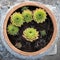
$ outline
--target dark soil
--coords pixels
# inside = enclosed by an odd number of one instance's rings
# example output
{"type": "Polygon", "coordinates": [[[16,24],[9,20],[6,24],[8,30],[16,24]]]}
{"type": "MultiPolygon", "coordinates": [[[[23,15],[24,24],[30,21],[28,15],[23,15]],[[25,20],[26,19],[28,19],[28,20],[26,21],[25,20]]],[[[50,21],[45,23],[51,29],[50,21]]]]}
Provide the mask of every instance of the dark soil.
{"type": "MultiPolygon", "coordinates": [[[[45,47],[50,41],[52,37],[54,29],[53,26],[51,19],[48,14],[47,12],[47,18],[45,22],[41,24],[42,23],[38,24],[37,23],[33,21],[29,23],[25,23],[18,29],[20,29],[19,33],[15,36],[9,35],[8,33],[8,36],[12,44],[15,46],[15,45],[17,42],[21,42],[22,46],[20,49],[20,50],[28,52],[34,52],[39,50],[45,47]],[[36,41],[32,42],[27,41],[24,37],[23,39],[22,33],[23,35],[23,31],[27,28],[30,27],[32,27],[36,29],[37,29],[37,31],[41,32],[39,31],[46,30],[46,36],[42,37],[40,33],[39,33],[39,37],[36,41]]],[[[39,8],[37,7],[29,6],[30,11],[31,10],[36,10],[34,9],[39,8]]],[[[21,9],[22,8],[20,8],[15,11],[16,12],[22,12],[21,9]]],[[[7,27],[10,22],[9,20],[7,25],[7,27]]],[[[9,19],[10,21],[10,18],[9,19]]]]}

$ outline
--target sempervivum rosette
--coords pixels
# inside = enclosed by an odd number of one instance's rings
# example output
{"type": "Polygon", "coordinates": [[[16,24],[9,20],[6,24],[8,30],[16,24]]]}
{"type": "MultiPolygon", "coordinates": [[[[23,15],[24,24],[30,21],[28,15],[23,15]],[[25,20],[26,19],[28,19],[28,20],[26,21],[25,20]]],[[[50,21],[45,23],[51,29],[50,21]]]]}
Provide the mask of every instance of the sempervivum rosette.
{"type": "Polygon", "coordinates": [[[23,25],[24,20],[22,14],[15,12],[15,14],[14,12],[12,16],[11,14],[11,23],[16,26],[21,27],[21,25],[23,25]]]}
{"type": "Polygon", "coordinates": [[[36,21],[38,23],[43,23],[46,19],[47,14],[46,13],[43,9],[37,9],[33,11],[33,17],[34,21],[36,21]]]}
{"type": "Polygon", "coordinates": [[[23,37],[28,41],[32,42],[38,39],[39,33],[35,28],[28,28],[24,30],[23,33],[23,37]]]}
{"type": "Polygon", "coordinates": [[[11,24],[9,24],[7,28],[8,34],[13,35],[17,35],[17,34],[19,30],[19,28],[11,24]]]}
{"type": "Polygon", "coordinates": [[[23,17],[24,17],[24,21],[28,23],[32,21],[32,11],[31,11],[27,9],[28,10],[24,10],[22,13],[23,17]]]}

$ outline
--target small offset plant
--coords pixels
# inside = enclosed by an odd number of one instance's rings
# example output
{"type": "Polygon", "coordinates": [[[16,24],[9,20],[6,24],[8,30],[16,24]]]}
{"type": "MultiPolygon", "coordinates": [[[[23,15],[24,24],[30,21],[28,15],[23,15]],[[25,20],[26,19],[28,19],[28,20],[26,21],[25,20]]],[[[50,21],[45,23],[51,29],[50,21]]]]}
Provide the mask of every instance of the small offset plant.
{"type": "Polygon", "coordinates": [[[40,31],[40,32],[43,37],[46,36],[46,32],[47,31],[44,30],[40,31]]]}
{"type": "Polygon", "coordinates": [[[28,41],[32,42],[36,40],[37,38],[38,40],[39,33],[36,29],[32,28],[28,28],[24,30],[23,33],[23,37],[28,41]]]}
{"type": "Polygon", "coordinates": [[[21,48],[22,46],[21,42],[19,42],[14,45],[18,48],[21,48]]]}
{"type": "Polygon", "coordinates": [[[32,21],[32,11],[31,11],[27,9],[28,10],[24,10],[22,13],[23,17],[24,17],[24,21],[28,23],[32,21]]]}
{"type": "Polygon", "coordinates": [[[17,34],[19,30],[19,28],[11,24],[9,24],[7,28],[8,34],[13,35],[17,35],[17,34]]]}
{"type": "Polygon", "coordinates": [[[38,23],[43,23],[46,19],[47,14],[46,13],[43,9],[35,9],[37,10],[33,11],[33,17],[34,21],[36,21],[38,23]]]}
{"type": "Polygon", "coordinates": [[[21,27],[22,24],[23,26],[23,22],[24,22],[22,14],[16,12],[12,15],[11,16],[11,23],[16,26],[21,27]]]}
{"type": "Polygon", "coordinates": [[[27,7],[22,7],[21,11],[27,10],[29,8],[27,7]]]}

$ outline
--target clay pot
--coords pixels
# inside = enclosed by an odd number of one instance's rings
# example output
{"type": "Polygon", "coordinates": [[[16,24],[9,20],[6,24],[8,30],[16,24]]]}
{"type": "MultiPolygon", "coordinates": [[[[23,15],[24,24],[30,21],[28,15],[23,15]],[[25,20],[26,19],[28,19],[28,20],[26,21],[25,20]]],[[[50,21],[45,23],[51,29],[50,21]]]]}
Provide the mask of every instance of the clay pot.
{"type": "Polygon", "coordinates": [[[24,2],[22,3],[17,5],[12,8],[7,14],[5,18],[4,24],[3,27],[3,32],[5,40],[8,45],[11,49],[19,54],[26,55],[24,56],[28,56],[32,55],[32,56],[44,53],[45,52],[50,48],[55,40],[57,33],[57,27],[56,20],[54,15],[45,5],[37,3],[38,2],[24,2]],[[34,52],[25,52],[18,49],[11,43],[8,37],[6,27],[7,27],[7,23],[9,18],[14,11],[21,7],[26,6],[26,5],[33,6],[35,6],[43,8],[45,11],[46,9],[46,11],[49,15],[52,21],[54,29],[54,31],[51,39],[47,46],[43,48],[38,51],[34,52]]]}

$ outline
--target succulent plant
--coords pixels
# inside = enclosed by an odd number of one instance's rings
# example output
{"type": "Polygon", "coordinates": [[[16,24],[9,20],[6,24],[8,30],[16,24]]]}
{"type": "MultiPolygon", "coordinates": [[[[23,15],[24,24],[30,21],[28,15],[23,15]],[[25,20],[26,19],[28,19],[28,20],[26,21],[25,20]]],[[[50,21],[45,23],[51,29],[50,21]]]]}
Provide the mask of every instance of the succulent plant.
{"type": "Polygon", "coordinates": [[[36,29],[32,28],[28,28],[24,30],[23,33],[23,37],[28,41],[32,42],[38,39],[39,33],[36,29]]]}
{"type": "Polygon", "coordinates": [[[25,6],[23,7],[22,7],[21,11],[27,10],[29,8],[25,6]]]}
{"type": "Polygon", "coordinates": [[[36,21],[38,23],[43,23],[46,19],[47,14],[46,13],[43,9],[36,9],[33,13],[33,17],[34,21],[36,21]]]}
{"type": "Polygon", "coordinates": [[[12,35],[16,35],[18,33],[19,29],[19,28],[11,24],[9,24],[7,28],[8,34],[12,35]]]}
{"type": "Polygon", "coordinates": [[[45,30],[41,30],[43,31],[40,31],[41,35],[44,37],[46,35],[46,31],[45,30]]]}
{"type": "Polygon", "coordinates": [[[27,22],[28,23],[32,21],[32,12],[31,11],[27,9],[28,10],[24,10],[22,13],[23,16],[26,23],[27,22]]]}
{"type": "Polygon", "coordinates": [[[19,42],[14,45],[18,48],[21,48],[22,46],[23,45],[19,42]]]}
{"type": "Polygon", "coordinates": [[[14,12],[12,16],[11,14],[11,20],[12,24],[16,26],[21,27],[21,26],[23,23],[24,22],[22,14],[15,12],[15,14],[14,12]]]}

